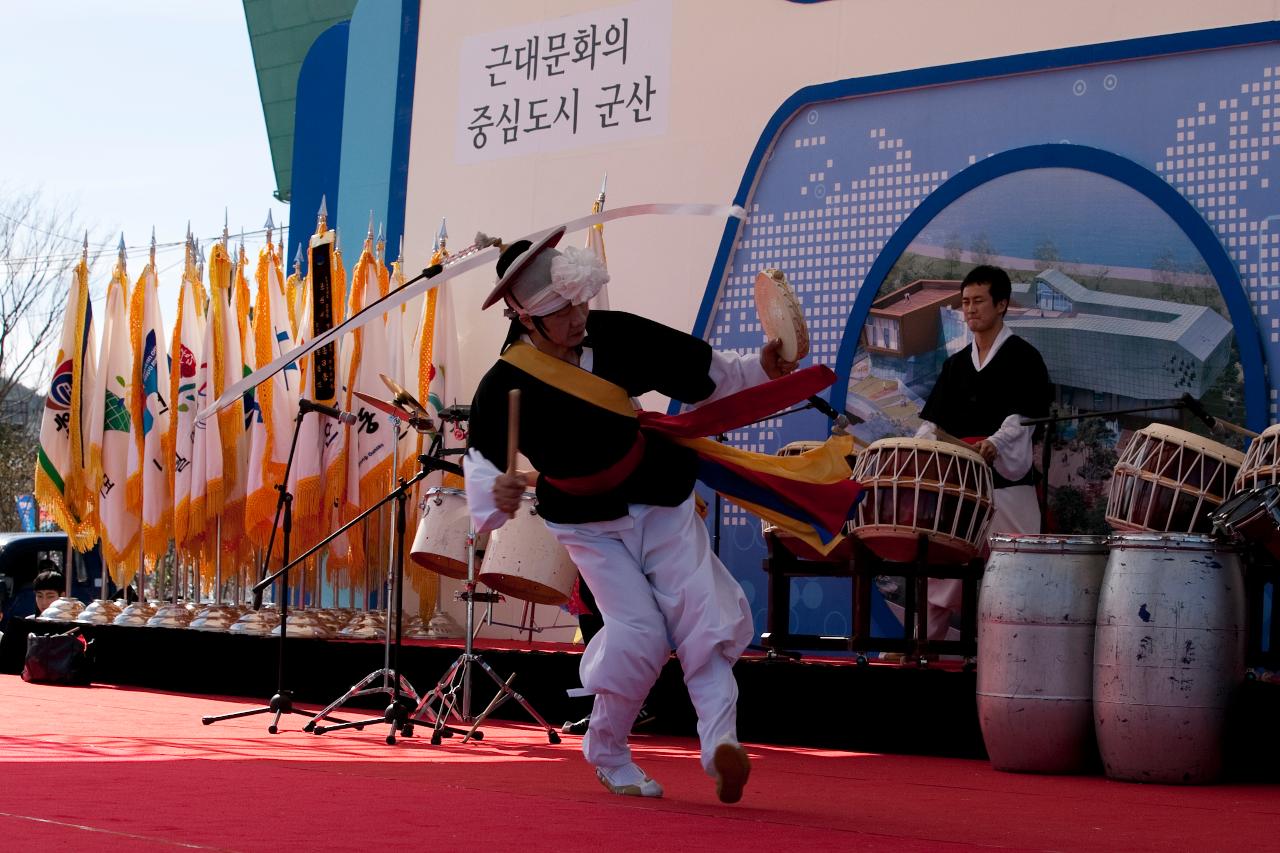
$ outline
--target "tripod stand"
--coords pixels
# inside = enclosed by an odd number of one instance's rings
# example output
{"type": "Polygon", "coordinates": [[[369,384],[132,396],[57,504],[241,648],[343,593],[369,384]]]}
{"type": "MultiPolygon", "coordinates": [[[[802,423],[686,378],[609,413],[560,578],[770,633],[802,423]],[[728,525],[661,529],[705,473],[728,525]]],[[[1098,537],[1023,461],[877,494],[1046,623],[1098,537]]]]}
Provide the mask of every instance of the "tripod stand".
{"type": "MultiPolygon", "coordinates": [[[[353,520],[352,525],[393,499],[396,503],[395,557],[390,568],[394,603],[394,626],[392,622],[392,602],[388,601],[388,617],[383,667],[371,673],[354,685],[344,694],[317,713],[303,729],[319,735],[332,731],[350,728],[361,730],[367,725],[385,722],[391,726],[386,738],[387,744],[394,745],[397,731],[407,738],[413,734],[412,709],[419,705],[420,697],[398,668],[398,661],[401,644],[403,608],[403,570],[406,504],[409,490],[433,470],[442,470],[462,474],[459,466],[442,460],[441,436],[437,432],[428,453],[419,456],[420,471],[408,481],[401,479],[396,489],[353,520]],[[381,717],[347,722],[342,721],[330,726],[319,725],[333,710],[354,698],[379,693],[387,693],[391,700],[381,717]],[[380,679],[382,684],[371,687],[380,679]]],[[[446,734],[451,735],[455,732],[450,728],[446,734]]]]}
{"type": "Polygon", "coordinates": [[[516,676],[513,672],[505,681],[474,651],[473,640],[475,632],[475,602],[493,603],[499,599],[497,593],[476,591],[475,567],[476,533],[469,529],[467,536],[467,577],[464,591],[457,594],[466,604],[464,651],[430,692],[426,694],[415,709],[410,719],[433,725],[431,742],[438,746],[443,736],[449,736],[462,729],[447,726],[445,721],[451,717],[468,725],[463,742],[472,739],[481,740],[484,734],[478,729],[492,713],[509,699],[515,699],[546,733],[551,744],[560,744],[560,736],[531,705],[524,697],[509,686],[516,676]],[[499,690],[482,712],[474,717],[471,713],[472,666],[479,666],[492,680],[499,690]],[[433,701],[439,701],[438,710],[432,713],[433,701]]]}
{"type": "MultiPolygon", "coordinates": [[[[289,592],[287,571],[283,570],[279,573],[281,580],[277,601],[280,631],[277,664],[277,690],[265,707],[215,716],[202,716],[202,724],[207,725],[226,720],[268,713],[275,715],[267,731],[272,734],[277,733],[280,717],[285,714],[304,713],[293,708],[293,693],[284,688],[285,670],[285,653],[287,638],[287,618],[289,592]]],[[[263,559],[261,575],[266,576],[269,566],[277,529],[283,515],[282,563],[289,567],[289,554],[292,520],[292,495],[287,489],[303,417],[313,409],[310,400],[302,399],[295,419],[290,449],[281,483],[276,485],[279,495],[271,533],[263,559]]],[[[277,575],[273,575],[255,587],[255,601],[260,607],[262,591],[277,575]]],[[[221,548],[221,541],[215,546],[221,548]]]]}

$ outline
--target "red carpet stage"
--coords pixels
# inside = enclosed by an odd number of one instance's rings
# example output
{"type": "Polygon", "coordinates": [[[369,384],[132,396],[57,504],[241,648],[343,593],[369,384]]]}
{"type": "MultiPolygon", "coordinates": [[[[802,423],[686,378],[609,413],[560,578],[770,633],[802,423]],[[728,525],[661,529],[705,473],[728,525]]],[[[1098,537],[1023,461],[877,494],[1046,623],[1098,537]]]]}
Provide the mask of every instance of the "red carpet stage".
{"type": "Polygon", "coordinates": [[[647,801],[610,796],[600,787],[578,753],[577,738],[551,747],[539,731],[507,723],[488,728],[483,743],[430,745],[424,737],[385,746],[381,731],[346,732],[317,737],[299,732],[302,717],[290,718],[279,736],[266,735],[262,717],[201,726],[200,715],[235,710],[241,702],[111,687],[77,688],[34,686],[7,675],[0,678],[0,848],[18,850],[172,849],[261,850],[346,850],[360,848],[467,850],[947,850],[986,848],[1048,850],[1280,850],[1280,786],[1235,784],[1198,788],[1132,785],[1099,779],[998,774],[983,761],[866,754],[748,745],[755,770],[741,805],[721,806],[697,764],[695,742],[685,738],[637,736],[638,761],[666,787],[666,799],[647,801]]]}

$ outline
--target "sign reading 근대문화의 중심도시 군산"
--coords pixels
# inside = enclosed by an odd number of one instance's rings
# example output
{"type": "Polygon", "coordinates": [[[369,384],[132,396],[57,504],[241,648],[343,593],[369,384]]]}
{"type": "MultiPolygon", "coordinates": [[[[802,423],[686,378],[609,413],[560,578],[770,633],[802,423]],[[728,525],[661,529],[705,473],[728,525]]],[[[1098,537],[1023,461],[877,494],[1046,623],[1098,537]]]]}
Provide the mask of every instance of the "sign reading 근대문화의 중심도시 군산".
{"type": "Polygon", "coordinates": [[[672,0],[644,0],[470,37],[462,42],[459,61],[459,98],[456,133],[456,161],[466,164],[506,157],[554,151],[665,134],[670,96],[670,39],[672,23],[672,0]]]}

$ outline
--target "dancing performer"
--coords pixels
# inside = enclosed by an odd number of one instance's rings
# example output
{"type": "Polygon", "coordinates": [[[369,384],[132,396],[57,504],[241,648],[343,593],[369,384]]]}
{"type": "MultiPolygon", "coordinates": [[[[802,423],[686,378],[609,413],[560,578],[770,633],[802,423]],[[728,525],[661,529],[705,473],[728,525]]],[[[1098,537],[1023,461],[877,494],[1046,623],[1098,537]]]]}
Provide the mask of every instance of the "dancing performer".
{"type": "MultiPolygon", "coordinates": [[[[1011,295],[1011,283],[1007,272],[995,266],[981,265],[970,271],[961,284],[961,307],[972,338],[971,343],[947,359],[921,413],[922,423],[916,437],[931,437],[940,428],[954,436],[978,440],[973,447],[993,468],[994,512],[989,533],[1040,533],[1041,526],[1032,449],[1033,428],[1021,426],[1021,419],[1047,416],[1052,398],[1052,386],[1041,354],[1026,340],[1014,334],[1004,321],[1011,295]]],[[[962,581],[935,579],[929,582],[928,635],[932,640],[945,637],[952,614],[960,609],[962,581]]]]}
{"type": "MultiPolygon", "coordinates": [[[[674,644],[697,716],[702,763],[723,802],[739,801],[751,768],[736,734],[737,686],[731,668],[755,633],[748,604],[739,585],[713,553],[706,528],[696,513],[692,492],[700,456],[684,439],[664,436],[663,426],[682,419],[638,413],[632,399],[653,389],[678,401],[703,405],[694,416],[716,411],[710,404],[752,387],[765,391],[767,414],[786,406],[771,389],[810,381],[819,367],[791,373],[797,365],[780,359],[775,341],[753,356],[714,352],[706,342],[630,313],[588,310],[587,302],[608,280],[608,273],[589,249],[554,249],[565,231],[561,227],[535,243],[523,240],[505,248],[497,264],[498,282],[483,307],[504,299],[511,325],[500,360],[483,376],[472,404],[468,453],[464,462],[470,511],[478,532],[498,528],[516,509],[526,485],[522,476],[506,472],[508,391],[520,389],[519,448],[537,470],[538,511],[589,583],[605,623],[584,651],[580,671],[584,692],[595,696],[582,751],[604,786],[615,794],[658,797],[663,788],[633,762],[627,739],[638,712],[674,644]]],[[[841,514],[851,510],[857,492],[845,489],[841,514]]]]}

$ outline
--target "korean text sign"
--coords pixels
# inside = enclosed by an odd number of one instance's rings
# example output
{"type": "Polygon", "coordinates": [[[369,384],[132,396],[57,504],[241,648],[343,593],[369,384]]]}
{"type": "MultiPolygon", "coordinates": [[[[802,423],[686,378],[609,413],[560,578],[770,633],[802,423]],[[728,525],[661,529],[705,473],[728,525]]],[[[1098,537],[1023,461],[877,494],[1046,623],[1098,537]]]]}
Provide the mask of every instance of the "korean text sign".
{"type": "Polygon", "coordinates": [[[623,141],[665,133],[670,95],[671,0],[645,0],[469,37],[463,41],[460,51],[456,152],[458,162],[467,163],[623,141]]]}

